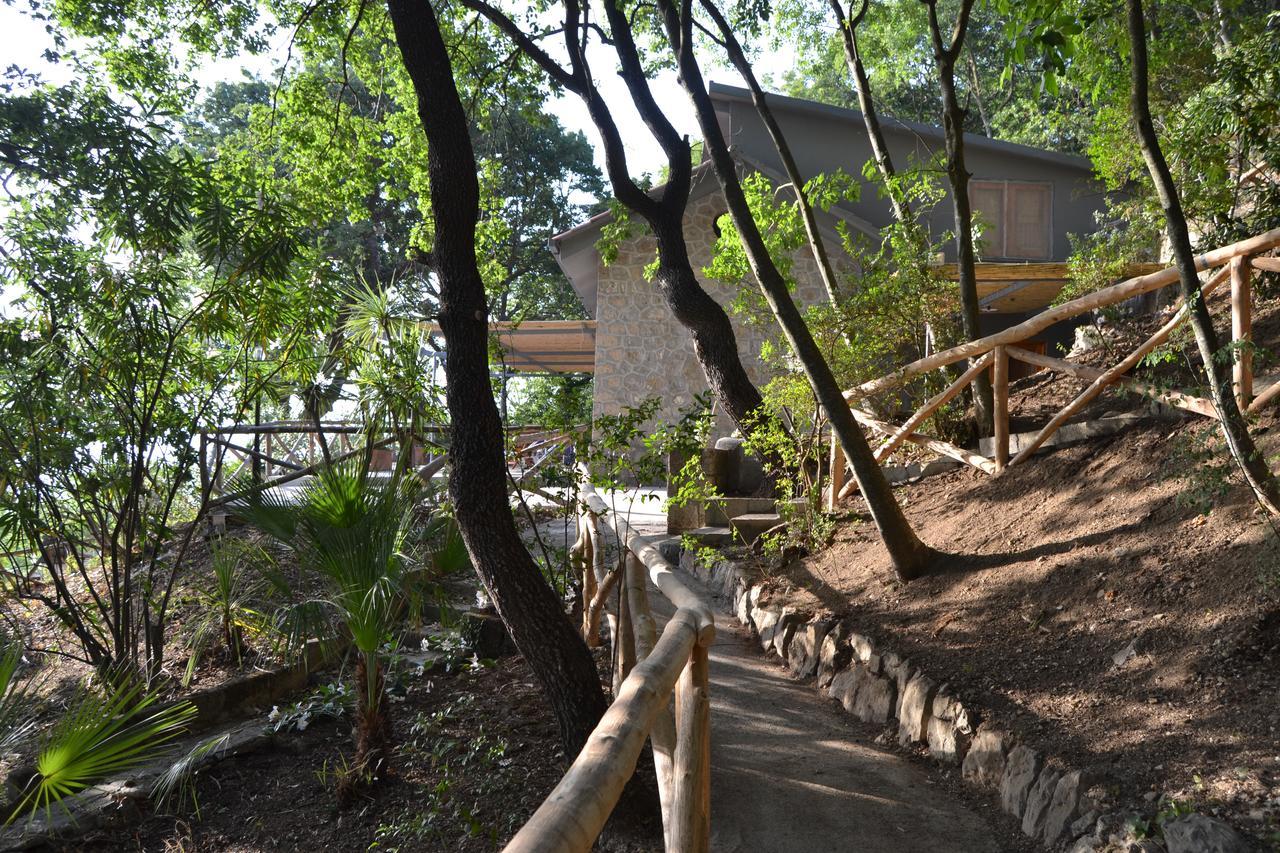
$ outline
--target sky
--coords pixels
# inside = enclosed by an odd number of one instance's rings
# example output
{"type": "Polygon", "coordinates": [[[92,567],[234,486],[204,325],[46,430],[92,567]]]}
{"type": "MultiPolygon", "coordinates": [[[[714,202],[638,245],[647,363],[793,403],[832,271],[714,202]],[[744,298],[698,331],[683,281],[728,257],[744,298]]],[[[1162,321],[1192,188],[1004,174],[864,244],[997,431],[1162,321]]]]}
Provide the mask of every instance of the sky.
{"type": "MultiPolygon", "coordinates": [[[[656,174],[665,164],[665,158],[635,111],[624,84],[612,70],[615,66],[607,48],[595,44],[589,57],[601,92],[614,113],[627,148],[628,164],[633,175],[656,174]]],[[[16,5],[0,2],[0,68],[14,64],[39,73],[50,82],[59,82],[56,67],[51,69],[42,58],[42,52],[52,44],[42,22],[31,21],[16,5]]],[[[673,71],[659,73],[651,82],[655,97],[677,129],[695,139],[699,136],[693,111],[673,71]]],[[[195,75],[202,84],[208,85],[220,80],[238,79],[245,64],[265,75],[284,58],[287,34],[282,34],[275,49],[265,55],[212,62],[195,75]]],[[[599,138],[585,108],[577,96],[569,94],[552,101],[550,109],[567,129],[583,131],[595,149],[597,165],[603,170],[604,160],[599,138]]],[[[773,74],[780,74],[793,63],[794,55],[789,51],[765,51],[756,64],[757,75],[766,80],[773,74]]],[[[703,69],[709,80],[742,85],[741,79],[732,71],[723,68],[703,69]]]]}

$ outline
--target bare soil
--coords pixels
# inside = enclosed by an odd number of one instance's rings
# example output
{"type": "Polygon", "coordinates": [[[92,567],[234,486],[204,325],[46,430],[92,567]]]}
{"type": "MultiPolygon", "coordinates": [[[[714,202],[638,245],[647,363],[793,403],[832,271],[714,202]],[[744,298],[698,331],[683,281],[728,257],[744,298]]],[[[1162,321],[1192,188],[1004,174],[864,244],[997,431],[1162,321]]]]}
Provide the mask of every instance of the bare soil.
{"type": "MultiPolygon", "coordinates": [[[[910,521],[924,541],[947,554],[934,574],[909,584],[899,583],[859,499],[827,549],[772,571],[772,595],[804,610],[851,616],[855,625],[949,683],[957,694],[1038,748],[1075,766],[1099,769],[1116,804],[1152,803],[1164,797],[1222,816],[1253,835],[1262,849],[1280,849],[1280,540],[1238,478],[1208,474],[1189,458],[1218,442],[1209,420],[1165,415],[1116,435],[1048,453],[993,479],[968,468],[919,481],[896,491],[910,521]]],[[[1038,375],[1019,381],[1011,407],[1023,429],[1037,426],[1085,386],[1082,381],[1038,375]]],[[[1087,417],[1146,408],[1129,396],[1111,390],[1091,406],[1087,417]]],[[[1280,442],[1273,413],[1254,427],[1263,451],[1272,459],[1280,442]]],[[[1280,319],[1274,309],[1261,313],[1256,326],[1264,343],[1274,338],[1280,319]]],[[[1143,328],[1118,329],[1118,356],[1145,337],[1143,328]]],[[[1188,375],[1186,356],[1147,373],[1147,377],[1188,375]]],[[[1226,461],[1219,448],[1209,463],[1226,461]]]]}
{"type": "MultiPolygon", "coordinates": [[[[525,662],[510,656],[491,668],[416,675],[411,669],[392,679],[394,748],[387,776],[340,806],[336,788],[353,749],[350,716],[335,720],[318,719],[302,732],[290,731],[276,738],[272,749],[219,762],[200,774],[197,784],[199,813],[188,806],[175,814],[149,814],[122,827],[95,832],[51,851],[110,851],[362,851],[370,849],[414,851],[485,851],[499,849],[536,809],[562,776],[566,766],[554,721],[525,662]]],[[[643,828],[616,835],[604,848],[621,852],[654,847],[643,828]]]]}

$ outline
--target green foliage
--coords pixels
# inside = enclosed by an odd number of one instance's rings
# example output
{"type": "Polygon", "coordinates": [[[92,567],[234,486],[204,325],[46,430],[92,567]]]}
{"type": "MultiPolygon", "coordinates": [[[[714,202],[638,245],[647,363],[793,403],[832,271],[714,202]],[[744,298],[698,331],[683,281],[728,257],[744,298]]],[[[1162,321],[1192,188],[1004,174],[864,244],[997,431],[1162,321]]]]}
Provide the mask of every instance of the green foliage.
{"type": "Polygon", "coordinates": [[[22,682],[18,674],[23,662],[24,649],[22,644],[12,640],[6,640],[0,650],[0,752],[9,752],[34,728],[33,709],[34,702],[29,685],[22,682]]]}
{"type": "Polygon", "coordinates": [[[201,767],[215,756],[219,756],[225,752],[230,742],[230,732],[209,737],[193,746],[189,751],[171,764],[156,780],[150,792],[150,801],[155,811],[162,811],[181,802],[190,804],[192,810],[199,818],[200,808],[196,788],[196,778],[201,767]]]}
{"type": "Polygon", "coordinates": [[[511,391],[514,401],[508,419],[512,425],[539,425],[554,428],[569,428],[591,422],[593,398],[593,378],[589,375],[558,375],[532,376],[511,381],[511,391]]]}
{"type": "Polygon", "coordinates": [[[499,788],[513,747],[506,739],[486,732],[482,726],[476,731],[470,713],[475,703],[472,694],[465,694],[439,711],[418,714],[411,726],[403,748],[409,753],[426,758],[437,778],[413,810],[378,826],[373,847],[386,850],[414,849],[426,842],[445,844],[458,835],[495,841],[511,834],[518,828],[522,816],[498,813],[487,797],[499,788]],[[462,796],[462,783],[465,779],[467,796],[462,796]]]}
{"type": "Polygon", "coordinates": [[[251,636],[271,632],[275,627],[269,617],[252,605],[265,598],[270,588],[261,572],[265,569],[269,574],[271,558],[263,549],[245,540],[223,538],[211,546],[213,578],[210,586],[198,585],[196,592],[199,614],[193,626],[189,644],[191,649],[183,681],[184,686],[189,685],[202,655],[211,647],[220,642],[239,665],[246,650],[246,632],[251,636]]]}
{"type": "Polygon", "coordinates": [[[273,707],[267,718],[271,731],[277,733],[289,731],[304,732],[315,719],[340,719],[346,715],[349,698],[349,692],[343,684],[329,683],[314,691],[307,697],[281,709],[277,705],[273,707]]]}
{"type": "Polygon", "coordinates": [[[10,816],[11,821],[24,814],[33,816],[42,811],[49,812],[53,805],[99,781],[137,766],[161,752],[163,747],[181,734],[196,715],[196,708],[187,701],[159,707],[157,695],[136,685],[121,687],[104,686],[104,693],[84,688],[44,736],[36,758],[36,773],[21,792],[21,798],[10,816]]]}

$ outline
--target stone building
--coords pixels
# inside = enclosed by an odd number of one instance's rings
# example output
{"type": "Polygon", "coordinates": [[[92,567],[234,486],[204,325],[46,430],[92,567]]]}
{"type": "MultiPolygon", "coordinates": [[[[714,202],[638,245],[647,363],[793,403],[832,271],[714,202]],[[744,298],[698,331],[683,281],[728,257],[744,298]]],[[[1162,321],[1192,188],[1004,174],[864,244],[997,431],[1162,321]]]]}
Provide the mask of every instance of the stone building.
{"type": "MultiPolygon", "coordinates": [[[[612,214],[604,213],[552,238],[551,249],[595,323],[595,414],[611,413],[652,395],[663,398],[662,418],[669,420],[707,386],[687,332],[672,316],[655,284],[645,280],[644,269],[655,257],[654,240],[645,234],[621,242],[614,263],[603,264],[597,245],[612,214]]],[[[983,237],[990,248],[985,261],[1053,262],[1065,260],[1071,250],[1069,234],[1091,232],[1105,198],[1086,159],[971,135],[966,137],[966,160],[973,179],[971,198],[990,227],[983,237]]],[[[838,248],[837,222],[874,240],[893,219],[888,203],[860,174],[871,154],[859,113],[799,99],[770,96],[773,108],[805,177],[842,170],[864,182],[860,198],[818,214],[830,248],[838,248]]],[[[759,170],[778,184],[784,183],[780,163],[746,90],[712,83],[711,90],[724,131],[742,168],[759,170]]],[[[698,166],[684,224],[689,253],[703,287],[726,307],[734,297],[732,288],[700,274],[711,259],[718,218],[726,212],[723,198],[709,162],[698,166]]],[[[1012,325],[1047,305],[1062,285],[1040,279],[1012,280],[1006,278],[981,288],[984,334],[1012,325]]],[[[887,142],[896,163],[925,162],[944,146],[940,127],[885,120],[887,142]]],[[[765,336],[779,332],[745,325],[731,313],[743,362],[757,384],[769,379],[758,355],[765,336]]],[[[816,267],[806,251],[796,254],[794,271],[801,303],[824,298],[816,267]]],[[[949,198],[924,217],[927,227],[939,238],[952,226],[949,198]]],[[[1032,345],[1049,352],[1070,340],[1071,327],[1053,328],[1032,345]]],[[[725,435],[731,428],[726,418],[719,417],[716,431],[725,435]]]]}

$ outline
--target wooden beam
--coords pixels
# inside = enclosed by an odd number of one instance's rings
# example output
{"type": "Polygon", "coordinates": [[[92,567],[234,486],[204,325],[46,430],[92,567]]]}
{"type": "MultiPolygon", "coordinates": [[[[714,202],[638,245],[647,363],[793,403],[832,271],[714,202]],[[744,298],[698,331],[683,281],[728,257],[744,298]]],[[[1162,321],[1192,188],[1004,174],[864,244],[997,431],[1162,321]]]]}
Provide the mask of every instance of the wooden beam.
{"type": "MultiPolygon", "coordinates": [[[[845,393],[846,399],[861,398],[899,384],[912,376],[968,358],[976,357],[1002,344],[1015,345],[1062,321],[1086,312],[1111,305],[1177,283],[1179,273],[1175,267],[1168,267],[1158,272],[1136,277],[1057,306],[993,335],[953,347],[917,360],[877,379],[866,382],[845,393]]],[[[1195,260],[1196,269],[1201,271],[1223,265],[1234,257],[1257,254],[1280,245],[1280,227],[1198,256],[1195,260]]]]}
{"type": "MultiPolygon", "coordinates": [[[[994,475],[996,471],[994,463],[985,457],[936,438],[913,433],[905,440],[926,448],[940,455],[949,457],[989,474],[994,475]]],[[[855,407],[850,408],[855,419],[860,423],[887,435],[893,435],[899,428],[875,417],[870,413],[855,407]]],[[[857,488],[857,479],[850,479],[837,497],[843,498],[853,493],[857,488]]]]}
{"type": "Polygon", "coordinates": [[[1280,272],[1280,258],[1274,257],[1254,257],[1250,259],[1252,267],[1257,269],[1272,272],[1280,272]]]}
{"type": "Polygon", "coordinates": [[[875,453],[875,461],[881,462],[913,434],[918,426],[922,423],[938,409],[959,394],[977,375],[988,367],[992,360],[992,355],[988,353],[977,360],[956,380],[944,390],[929,400],[878,448],[875,453]]]}
{"type": "MultiPolygon", "coordinates": [[[[987,262],[975,264],[976,281],[1067,281],[1072,280],[1069,266],[1066,262],[1008,263],[987,262]]],[[[1126,266],[1123,277],[1132,277],[1146,275],[1165,269],[1167,265],[1156,263],[1139,263],[1126,266]]],[[[957,265],[953,263],[935,265],[933,268],[945,278],[954,281],[959,279],[957,265]]]]}
{"type": "Polygon", "coordinates": [[[1247,414],[1255,414],[1275,399],[1280,396],[1280,374],[1275,374],[1267,377],[1255,380],[1255,386],[1262,389],[1249,405],[1247,414]]]}
{"type": "Polygon", "coordinates": [[[634,669],[562,779],[505,848],[506,853],[589,853],[636,767],[641,750],[659,712],[668,706],[674,684],[687,667],[700,633],[699,617],[688,609],[678,609],[665,627],[652,653],[634,669]]]}
{"type": "Polygon", "coordinates": [[[1008,355],[1004,346],[998,346],[989,355],[995,356],[992,362],[992,379],[994,410],[993,416],[994,432],[994,459],[997,472],[1003,471],[1009,462],[1009,424],[1008,401],[1008,355]]]}
{"type": "Polygon", "coordinates": [[[1252,324],[1251,269],[1248,257],[1236,257],[1229,263],[1231,286],[1232,340],[1234,345],[1233,356],[1233,389],[1240,411],[1246,411],[1253,396],[1252,347],[1252,324]]]}

